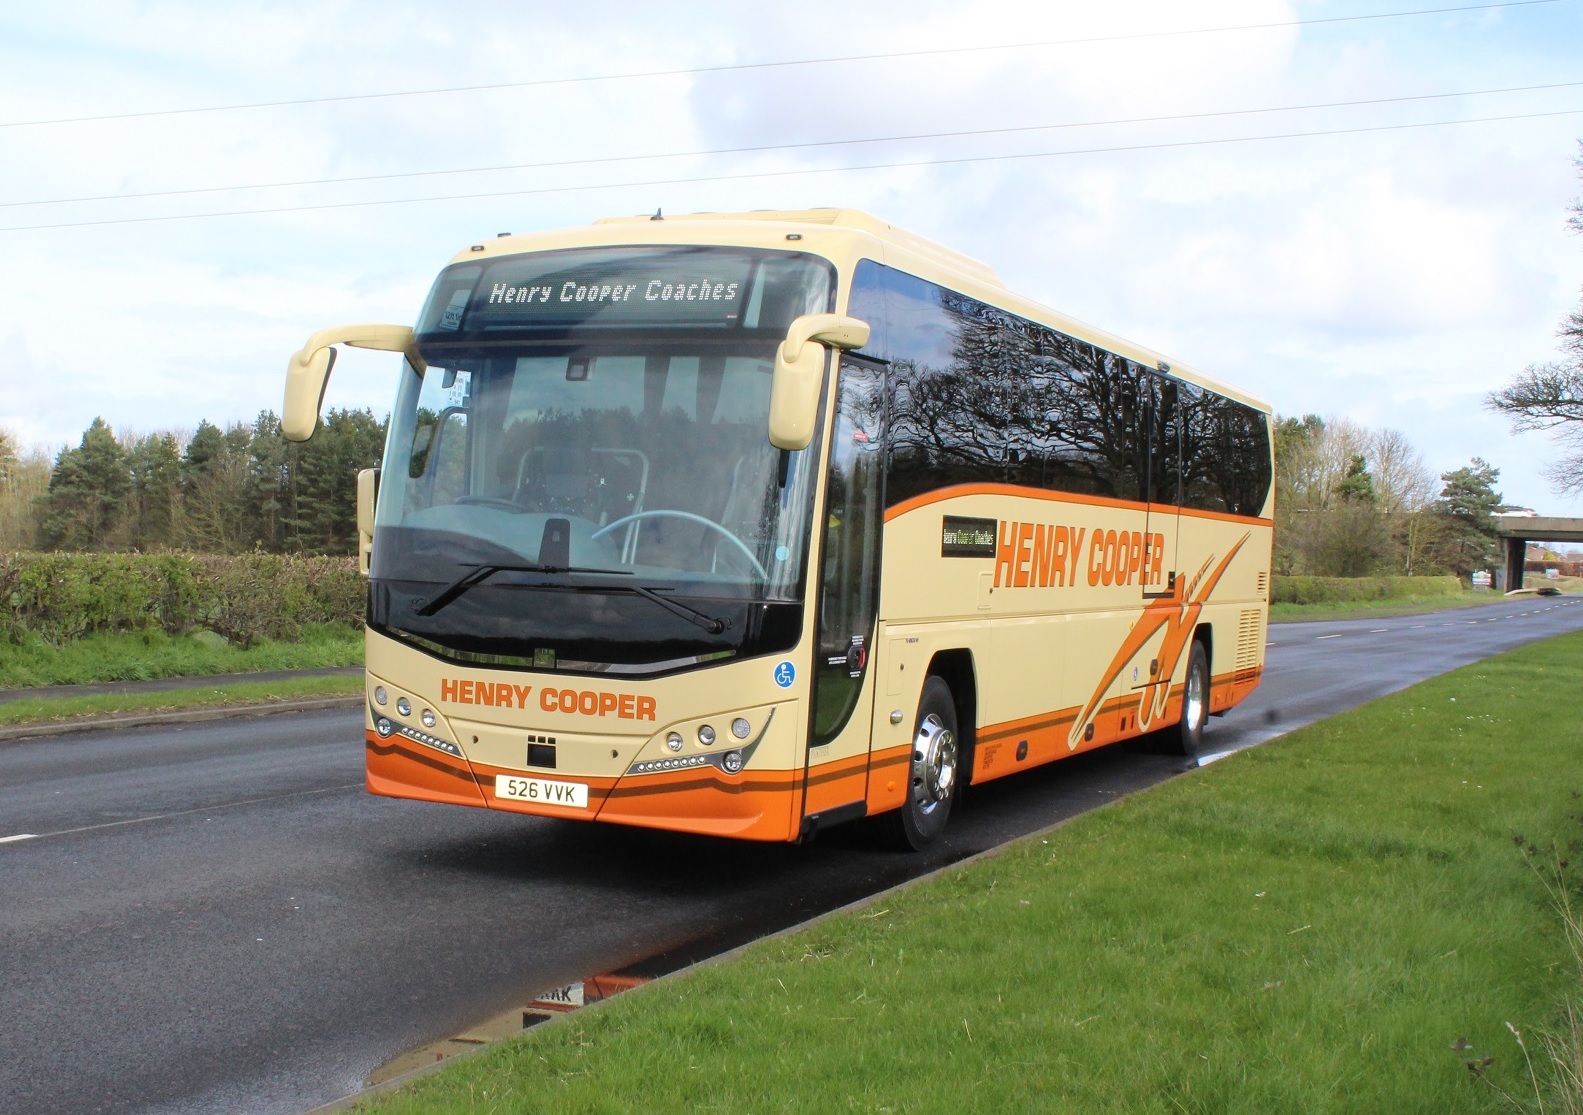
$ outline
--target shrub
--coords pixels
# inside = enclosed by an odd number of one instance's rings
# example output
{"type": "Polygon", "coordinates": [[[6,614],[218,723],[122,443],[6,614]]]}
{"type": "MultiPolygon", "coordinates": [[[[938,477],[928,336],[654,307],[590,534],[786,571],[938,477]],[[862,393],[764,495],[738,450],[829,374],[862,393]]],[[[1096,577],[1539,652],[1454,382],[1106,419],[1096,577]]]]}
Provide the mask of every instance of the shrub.
{"type": "Polygon", "coordinates": [[[176,636],[197,628],[208,628],[245,648],[259,638],[292,639],[304,624],[354,625],[362,621],[366,590],[354,559],[341,557],[299,557],[258,553],[242,555],[71,553],[0,553],[0,599],[8,602],[5,635],[17,643],[32,635],[57,644],[95,632],[118,633],[159,630],[176,636]]]}
{"type": "Polygon", "coordinates": [[[1454,576],[1418,577],[1396,577],[1392,576],[1352,578],[1276,575],[1273,579],[1272,603],[1306,604],[1331,604],[1456,595],[1464,590],[1460,580],[1454,576]]]}

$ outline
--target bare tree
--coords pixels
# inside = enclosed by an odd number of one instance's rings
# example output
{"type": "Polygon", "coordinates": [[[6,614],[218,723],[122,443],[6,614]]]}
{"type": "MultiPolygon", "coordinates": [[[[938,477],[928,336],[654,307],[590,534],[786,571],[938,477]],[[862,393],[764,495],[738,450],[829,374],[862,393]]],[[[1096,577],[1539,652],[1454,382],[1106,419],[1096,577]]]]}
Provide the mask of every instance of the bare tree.
{"type": "Polygon", "coordinates": [[[0,430],[0,552],[29,549],[34,546],[37,532],[36,505],[48,490],[51,469],[49,454],[41,447],[25,450],[21,449],[15,436],[8,431],[0,430]]]}
{"type": "MultiPolygon", "coordinates": [[[[1514,432],[1550,431],[1564,454],[1546,468],[1546,475],[1557,492],[1564,495],[1583,493],[1583,306],[1566,317],[1558,331],[1563,358],[1558,362],[1530,365],[1506,387],[1487,396],[1486,405],[1510,418],[1514,432]]],[[[1568,223],[1574,232],[1583,233],[1583,200],[1573,203],[1568,223]]],[[[1575,161],[1583,172],[1583,157],[1575,161]]]]}
{"type": "Polygon", "coordinates": [[[1365,454],[1378,498],[1378,510],[1389,515],[1420,510],[1435,497],[1438,479],[1425,462],[1422,455],[1400,430],[1385,428],[1370,433],[1365,454]]]}

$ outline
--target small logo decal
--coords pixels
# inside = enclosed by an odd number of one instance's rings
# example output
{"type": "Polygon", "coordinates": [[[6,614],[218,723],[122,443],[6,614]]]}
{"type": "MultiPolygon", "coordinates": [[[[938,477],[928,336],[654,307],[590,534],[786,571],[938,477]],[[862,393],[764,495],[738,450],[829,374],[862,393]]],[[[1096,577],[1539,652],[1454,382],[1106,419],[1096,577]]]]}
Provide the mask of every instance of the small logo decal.
{"type": "Polygon", "coordinates": [[[773,677],[776,684],[782,688],[790,688],[794,682],[796,673],[793,663],[789,661],[783,661],[775,667],[773,677]]]}

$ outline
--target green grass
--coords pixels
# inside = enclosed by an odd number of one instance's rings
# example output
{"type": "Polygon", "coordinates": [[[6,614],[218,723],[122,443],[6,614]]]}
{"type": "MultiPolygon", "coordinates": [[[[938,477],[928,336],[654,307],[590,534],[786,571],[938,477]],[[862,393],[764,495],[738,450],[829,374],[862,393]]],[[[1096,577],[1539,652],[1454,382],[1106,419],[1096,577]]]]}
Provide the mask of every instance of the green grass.
{"type": "Polygon", "coordinates": [[[936,1111],[1430,1113],[1509,1111],[1450,1047],[1459,1038],[1496,1057],[1488,1079],[1520,1096],[1528,1079],[1506,1021],[1528,1031],[1556,1021],[1563,995],[1577,995],[1579,974],[1547,891],[1514,842],[1569,842],[1583,811],[1583,734],[1575,708],[1583,635],[1535,645],[1434,680],[1221,762],[850,912],[527,1033],[358,1108],[380,1112],[932,1112],[936,1111]]]}
{"type": "Polygon", "coordinates": [[[305,628],[300,639],[290,642],[261,641],[244,651],[208,631],[185,637],[174,637],[162,633],[94,635],[57,646],[35,637],[20,645],[0,640],[0,688],[20,688],[50,685],[151,679],[229,673],[362,665],[363,633],[361,628],[322,625],[305,628]]]}
{"type": "Polygon", "coordinates": [[[1294,622],[1420,614],[1496,603],[1506,599],[1501,593],[1467,591],[1456,595],[1442,595],[1415,597],[1402,597],[1373,601],[1309,604],[1275,603],[1270,606],[1270,622],[1294,622]]]}
{"type": "Polygon", "coordinates": [[[112,694],[57,698],[24,698],[0,704],[0,728],[87,718],[186,710],[209,707],[265,704],[277,701],[339,696],[354,696],[362,692],[364,680],[361,675],[301,678],[272,682],[249,682],[120,695],[112,694]]]}

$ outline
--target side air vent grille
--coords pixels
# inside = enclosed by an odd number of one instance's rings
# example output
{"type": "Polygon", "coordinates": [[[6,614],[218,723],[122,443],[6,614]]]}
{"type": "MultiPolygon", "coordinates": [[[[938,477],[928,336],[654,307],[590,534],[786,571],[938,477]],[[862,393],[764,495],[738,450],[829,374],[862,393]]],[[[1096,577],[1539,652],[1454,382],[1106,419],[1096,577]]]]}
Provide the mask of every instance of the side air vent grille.
{"type": "Polygon", "coordinates": [[[1235,661],[1235,669],[1239,675],[1258,669],[1260,663],[1263,635],[1262,609],[1245,609],[1240,612],[1239,619],[1235,661]]]}

